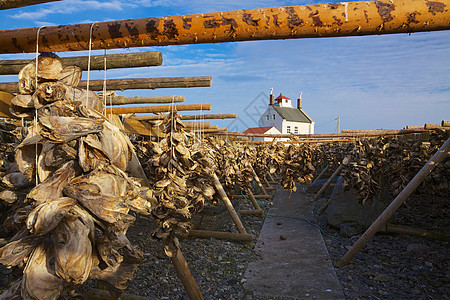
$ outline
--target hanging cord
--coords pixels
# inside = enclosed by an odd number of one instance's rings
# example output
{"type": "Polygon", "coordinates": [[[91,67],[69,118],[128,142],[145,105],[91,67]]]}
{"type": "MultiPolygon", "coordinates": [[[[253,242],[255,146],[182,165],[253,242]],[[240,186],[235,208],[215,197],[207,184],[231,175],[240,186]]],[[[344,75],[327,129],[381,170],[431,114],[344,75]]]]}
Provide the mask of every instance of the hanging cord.
{"type": "MultiPolygon", "coordinates": [[[[104,77],[103,90],[103,94],[104,112],[104,116],[106,117],[107,98],[106,91],[106,80],[107,66],[107,62],[106,49],[104,49],[104,77]]],[[[111,96],[110,94],[110,98],[111,100],[111,96]]]]}
{"type": "MultiPolygon", "coordinates": [[[[36,42],[36,46],[35,71],[35,90],[37,90],[38,86],[38,67],[39,47],[39,37],[40,31],[41,29],[47,27],[44,25],[39,28],[37,32],[36,42]]],[[[38,144],[36,141],[35,148],[35,177],[35,181],[36,187],[39,183],[39,178],[38,171],[39,167],[38,160],[38,144]]],[[[38,127],[37,119],[38,117],[37,112],[37,108],[35,107],[34,125],[36,133],[37,134],[38,134],[38,130],[37,125],[38,127]]]]}
{"type": "Polygon", "coordinates": [[[91,24],[90,28],[89,45],[88,61],[87,72],[87,82],[86,91],[87,89],[86,96],[86,103],[88,102],[89,96],[89,88],[90,70],[91,56],[92,42],[92,38],[93,26],[97,23],[99,23],[96,20],[95,22],[91,24]]]}
{"type": "MultiPolygon", "coordinates": [[[[171,161],[174,155],[173,139],[174,123],[174,100],[172,97],[171,114],[171,130],[170,134],[171,152],[171,161]]],[[[173,171],[173,167],[171,162],[170,161],[170,165],[171,171],[170,169],[171,173],[173,171]]]]}

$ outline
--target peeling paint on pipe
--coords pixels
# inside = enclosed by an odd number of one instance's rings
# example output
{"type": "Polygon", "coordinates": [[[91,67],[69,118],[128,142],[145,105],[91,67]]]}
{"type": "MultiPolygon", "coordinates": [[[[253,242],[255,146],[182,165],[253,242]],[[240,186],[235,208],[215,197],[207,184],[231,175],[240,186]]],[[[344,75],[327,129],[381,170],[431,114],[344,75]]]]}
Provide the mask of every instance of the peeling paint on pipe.
{"type": "MultiPolygon", "coordinates": [[[[261,40],[326,37],[388,34],[397,33],[407,33],[423,31],[446,30],[450,29],[450,0],[435,1],[419,0],[385,0],[381,1],[350,2],[265,8],[189,15],[103,22],[94,23],[92,38],[92,49],[104,49],[185,44],[190,44],[261,40]]],[[[56,26],[43,28],[40,33],[39,48],[42,52],[78,51],[88,49],[90,24],[56,26]]],[[[35,51],[37,28],[0,30],[0,53],[18,53],[35,51]]]]}

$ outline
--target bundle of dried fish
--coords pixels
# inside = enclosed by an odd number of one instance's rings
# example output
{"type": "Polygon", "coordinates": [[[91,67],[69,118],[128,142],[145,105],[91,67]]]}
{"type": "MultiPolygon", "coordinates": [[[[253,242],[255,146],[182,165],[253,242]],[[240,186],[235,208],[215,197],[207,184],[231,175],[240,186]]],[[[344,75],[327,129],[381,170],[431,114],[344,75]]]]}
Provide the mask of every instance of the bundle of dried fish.
{"type": "Polygon", "coordinates": [[[299,182],[301,184],[310,184],[314,176],[314,173],[316,169],[313,163],[313,157],[315,149],[308,145],[302,145],[297,147],[293,145],[290,145],[286,152],[285,159],[281,171],[281,183],[284,189],[288,189],[292,191],[296,191],[296,187],[295,182],[299,182]]]}
{"type": "Polygon", "coordinates": [[[194,160],[187,145],[187,137],[183,129],[183,125],[179,116],[175,114],[168,114],[162,125],[166,137],[159,143],[150,142],[147,147],[151,157],[147,163],[153,170],[149,176],[154,185],[154,190],[158,205],[151,211],[156,221],[156,229],[152,232],[153,237],[163,240],[167,256],[173,256],[177,250],[177,245],[173,240],[177,237],[187,237],[190,226],[192,215],[203,208],[204,198],[210,199],[214,193],[210,181],[210,175],[205,172],[207,165],[201,151],[196,151],[194,160]]]}
{"type": "Polygon", "coordinates": [[[271,144],[258,145],[255,152],[256,154],[256,158],[254,163],[254,167],[255,171],[260,178],[264,178],[268,173],[273,174],[280,171],[286,154],[286,148],[283,143],[279,143],[275,138],[271,144]]]}
{"type": "Polygon", "coordinates": [[[128,240],[125,235],[128,228],[135,218],[131,211],[149,215],[152,208],[148,196],[142,189],[138,181],[125,173],[134,150],[127,137],[95,109],[103,106],[96,95],[92,97],[72,86],[77,84],[82,73],[75,67],[62,69],[59,58],[54,55],[42,55],[39,59],[37,78],[39,86],[35,86],[36,74],[34,61],[25,67],[20,74],[21,95],[14,97],[14,104],[37,118],[33,126],[29,128],[27,136],[16,149],[17,168],[23,173],[12,173],[4,180],[14,188],[21,188],[20,182],[28,183],[36,178],[40,181],[27,195],[27,202],[17,206],[14,214],[5,223],[18,233],[10,243],[0,249],[0,262],[8,266],[24,266],[24,274],[22,280],[3,295],[21,294],[24,299],[48,299],[71,298],[70,293],[76,285],[84,283],[89,277],[103,281],[116,296],[124,289],[127,280],[131,279],[142,255],[128,240]]]}

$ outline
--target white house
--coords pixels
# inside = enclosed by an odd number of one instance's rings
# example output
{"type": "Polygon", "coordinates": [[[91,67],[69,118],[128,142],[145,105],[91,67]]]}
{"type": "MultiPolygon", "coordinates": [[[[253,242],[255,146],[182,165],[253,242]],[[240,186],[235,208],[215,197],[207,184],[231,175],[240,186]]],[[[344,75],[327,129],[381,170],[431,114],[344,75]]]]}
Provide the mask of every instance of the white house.
{"type": "Polygon", "coordinates": [[[283,134],[314,134],[314,126],[315,122],[303,111],[301,103],[302,105],[301,92],[297,101],[297,108],[293,108],[291,99],[281,94],[276,98],[274,100],[274,95],[271,93],[268,107],[264,113],[263,113],[258,122],[259,127],[274,127],[283,134]]]}
{"type": "MultiPolygon", "coordinates": [[[[273,126],[268,126],[266,127],[261,127],[249,128],[242,133],[257,134],[280,134],[281,132],[273,126]]],[[[268,141],[272,141],[272,138],[264,137],[250,137],[250,140],[268,141]]]]}

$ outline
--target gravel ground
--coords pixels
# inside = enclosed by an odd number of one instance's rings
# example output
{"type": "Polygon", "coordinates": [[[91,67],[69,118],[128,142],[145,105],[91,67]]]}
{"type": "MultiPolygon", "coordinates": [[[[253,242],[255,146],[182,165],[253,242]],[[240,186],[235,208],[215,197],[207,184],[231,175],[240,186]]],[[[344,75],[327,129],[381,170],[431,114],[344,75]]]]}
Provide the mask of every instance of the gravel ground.
{"type": "MultiPolygon", "coordinates": [[[[350,265],[335,269],[347,299],[450,299],[450,260],[448,243],[404,235],[378,234],[354,259],[350,265]]],[[[185,257],[205,299],[256,299],[244,291],[243,287],[245,270],[249,262],[258,258],[252,248],[244,243],[212,239],[189,238],[181,242],[181,248],[185,257]]],[[[126,293],[151,297],[157,299],[188,299],[183,287],[169,258],[164,255],[161,243],[148,237],[153,226],[151,220],[141,217],[130,227],[128,235],[133,243],[140,246],[144,253],[145,263],[140,266],[133,281],[129,283],[126,293]]],[[[450,233],[448,197],[424,197],[424,195],[415,195],[408,202],[409,208],[402,207],[395,218],[398,224],[450,233]]],[[[339,235],[338,231],[328,226],[321,215],[316,215],[315,222],[321,226],[325,232],[324,239],[334,265],[360,236],[345,238],[339,235]]],[[[243,223],[248,232],[254,235],[256,240],[264,220],[256,216],[246,215],[241,217],[243,223]]],[[[20,273],[14,270],[7,270],[0,266],[0,291],[8,286],[20,273]]],[[[221,230],[237,232],[230,219],[222,226],[221,230]]],[[[94,287],[96,283],[89,281],[79,290],[84,292],[94,287]]],[[[260,200],[260,204],[267,213],[271,203],[260,200]]],[[[248,205],[245,201],[240,208],[245,210],[248,205]]]]}

